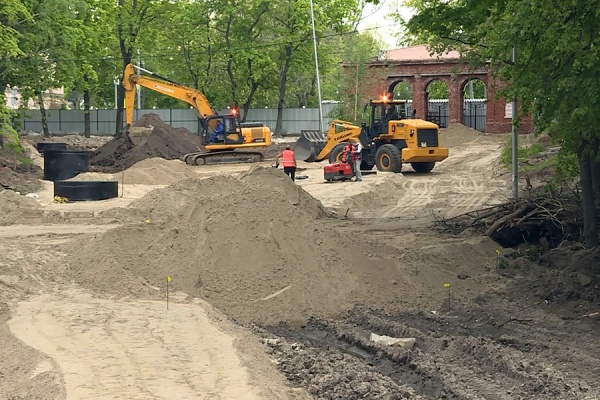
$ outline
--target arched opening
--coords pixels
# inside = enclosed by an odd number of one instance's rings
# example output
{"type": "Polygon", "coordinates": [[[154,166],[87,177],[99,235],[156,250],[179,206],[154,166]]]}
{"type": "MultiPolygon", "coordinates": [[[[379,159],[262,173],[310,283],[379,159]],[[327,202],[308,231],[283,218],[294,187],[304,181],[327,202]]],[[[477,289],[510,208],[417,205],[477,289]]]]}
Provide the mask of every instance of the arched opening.
{"type": "Polygon", "coordinates": [[[390,87],[390,91],[389,92],[393,94],[393,99],[398,100],[406,100],[406,115],[408,116],[412,115],[412,86],[406,81],[401,80],[393,83],[390,87]]]}
{"type": "Polygon", "coordinates": [[[461,89],[461,94],[463,106],[463,124],[474,129],[484,132],[486,131],[487,103],[487,89],[485,84],[482,80],[475,78],[466,80],[461,89]]]}
{"type": "Polygon", "coordinates": [[[425,103],[426,109],[424,114],[426,120],[436,123],[441,128],[447,128],[449,121],[449,88],[446,82],[436,78],[427,84],[425,92],[425,103]]]}

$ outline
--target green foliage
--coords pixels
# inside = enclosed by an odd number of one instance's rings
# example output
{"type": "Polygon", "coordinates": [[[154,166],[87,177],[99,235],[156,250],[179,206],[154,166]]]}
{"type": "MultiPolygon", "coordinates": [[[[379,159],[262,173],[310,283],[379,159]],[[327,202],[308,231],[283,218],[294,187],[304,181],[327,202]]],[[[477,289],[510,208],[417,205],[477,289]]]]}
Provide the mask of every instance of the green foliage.
{"type": "Polygon", "coordinates": [[[434,80],[428,87],[429,99],[448,99],[449,94],[449,90],[447,85],[444,81],[438,80],[434,80]]]}
{"type": "Polygon", "coordinates": [[[555,158],[555,179],[558,183],[563,182],[571,181],[579,175],[579,165],[576,154],[567,150],[569,149],[561,149],[555,158]]]}
{"type": "Polygon", "coordinates": [[[406,82],[402,82],[398,83],[394,88],[394,99],[401,100],[408,100],[412,99],[412,89],[410,85],[406,82]]]}
{"type": "MultiPolygon", "coordinates": [[[[541,143],[534,143],[528,146],[518,146],[518,153],[517,157],[519,162],[525,161],[545,150],[544,147],[541,143]]],[[[510,166],[512,163],[512,139],[513,138],[509,137],[506,142],[501,152],[501,162],[506,166],[510,166]]]]}
{"type": "MultiPolygon", "coordinates": [[[[5,0],[0,7],[0,88],[10,85],[17,86],[26,97],[35,97],[49,88],[64,87],[67,98],[72,90],[80,100],[83,91],[91,92],[92,106],[114,108],[114,78],[121,78],[124,62],[138,62],[138,51],[144,68],[203,91],[213,106],[218,109],[231,105],[260,107],[277,105],[281,96],[284,106],[317,106],[316,80],[312,39],[309,0],[286,2],[216,0],[212,2],[155,0],[5,0]],[[288,69],[284,77],[282,70],[287,61],[288,69]]],[[[362,0],[314,0],[314,8],[323,99],[344,100],[346,89],[341,61],[359,62],[362,75],[364,63],[378,51],[379,46],[370,36],[364,43],[370,50],[352,49],[352,32],[360,14],[362,0]]],[[[150,90],[142,89],[145,107],[182,107],[182,103],[150,90]]]]}
{"type": "Polygon", "coordinates": [[[474,79],[469,81],[466,85],[464,90],[466,99],[485,99],[487,98],[485,85],[480,79],[474,79]]]}
{"type": "Polygon", "coordinates": [[[515,261],[512,262],[503,257],[499,258],[498,262],[497,269],[502,270],[508,270],[510,269],[515,270],[519,270],[521,267],[519,263],[515,261]]]}

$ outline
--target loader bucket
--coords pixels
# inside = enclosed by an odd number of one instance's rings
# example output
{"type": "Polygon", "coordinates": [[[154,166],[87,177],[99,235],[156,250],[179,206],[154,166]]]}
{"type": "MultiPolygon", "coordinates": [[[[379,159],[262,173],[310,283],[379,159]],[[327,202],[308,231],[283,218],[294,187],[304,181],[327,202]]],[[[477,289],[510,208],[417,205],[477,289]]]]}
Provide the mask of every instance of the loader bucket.
{"type": "Polygon", "coordinates": [[[302,130],[301,134],[294,147],[294,152],[297,159],[307,162],[313,162],[317,160],[317,156],[326,144],[326,137],[320,130],[302,130]]]}

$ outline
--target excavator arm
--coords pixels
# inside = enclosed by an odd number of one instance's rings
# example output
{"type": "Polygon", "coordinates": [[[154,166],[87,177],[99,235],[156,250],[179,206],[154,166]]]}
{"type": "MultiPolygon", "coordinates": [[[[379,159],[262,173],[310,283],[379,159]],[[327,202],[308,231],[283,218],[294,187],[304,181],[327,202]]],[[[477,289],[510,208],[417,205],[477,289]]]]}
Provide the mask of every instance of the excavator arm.
{"type": "Polygon", "coordinates": [[[197,112],[200,118],[205,119],[209,117],[217,115],[217,112],[213,109],[203,93],[195,89],[184,86],[145,70],[144,71],[157,78],[137,75],[132,64],[129,64],[125,67],[123,79],[123,86],[125,90],[125,97],[126,121],[127,127],[131,126],[134,114],[136,90],[136,86],[138,85],[185,102],[192,106],[197,112]]]}

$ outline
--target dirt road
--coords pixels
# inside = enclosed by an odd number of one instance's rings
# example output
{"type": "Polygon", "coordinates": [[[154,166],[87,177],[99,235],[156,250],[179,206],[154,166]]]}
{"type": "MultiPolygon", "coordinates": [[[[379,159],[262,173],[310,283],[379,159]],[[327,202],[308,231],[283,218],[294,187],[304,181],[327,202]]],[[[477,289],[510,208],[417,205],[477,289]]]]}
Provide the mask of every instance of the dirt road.
{"type": "Polygon", "coordinates": [[[258,390],[250,385],[247,369],[243,367],[234,345],[234,338],[220,330],[199,304],[172,304],[168,311],[164,302],[148,301],[132,302],[96,299],[79,289],[62,287],[35,297],[19,304],[8,326],[17,338],[50,357],[54,362],[42,362],[37,372],[58,367],[65,380],[67,399],[111,398],[116,399],[163,399],[236,398],[259,399],[258,390]]]}

